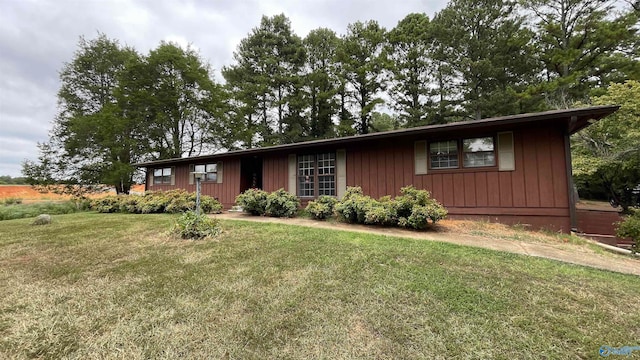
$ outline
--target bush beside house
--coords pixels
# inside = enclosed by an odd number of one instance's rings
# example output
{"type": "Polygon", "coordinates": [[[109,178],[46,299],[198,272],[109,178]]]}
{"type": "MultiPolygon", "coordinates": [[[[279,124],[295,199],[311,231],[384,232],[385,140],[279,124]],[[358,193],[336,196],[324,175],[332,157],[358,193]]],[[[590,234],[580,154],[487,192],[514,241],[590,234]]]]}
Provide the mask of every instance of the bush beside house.
{"type": "MultiPolygon", "coordinates": [[[[91,209],[102,213],[140,213],[144,214],[153,213],[181,213],[195,210],[196,204],[196,194],[188,192],[184,190],[172,190],[161,192],[148,192],[143,195],[114,195],[93,200],[90,206],[91,209]]],[[[222,210],[222,204],[215,199],[209,196],[201,195],[200,204],[202,213],[220,213],[222,210]]]]}
{"type": "Polygon", "coordinates": [[[618,223],[617,232],[617,236],[621,238],[631,238],[633,243],[631,248],[632,252],[636,253],[640,252],[640,209],[631,212],[622,222],[618,223]]]}
{"type": "Polygon", "coordinates": [[[424,229],[442,219],[446,217],[447,213],[446,209],[434,199],[430,195],[429,191],[415,189],[412,185],[401,189],[401,195],[394,198],[386,196],[377,200],[363,194],[361,187],[348,187],[344,199],[335,205],[335,211],[338,216],[339,220],[351,223],[390,226],[396,226],[417,229],[424,229]]]}

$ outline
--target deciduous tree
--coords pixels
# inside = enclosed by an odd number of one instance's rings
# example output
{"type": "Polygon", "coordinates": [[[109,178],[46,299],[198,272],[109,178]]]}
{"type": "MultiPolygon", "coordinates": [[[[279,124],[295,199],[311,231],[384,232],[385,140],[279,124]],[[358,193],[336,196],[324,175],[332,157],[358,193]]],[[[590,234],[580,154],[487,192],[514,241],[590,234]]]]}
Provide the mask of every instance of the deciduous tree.
{"type": "Polygon", "coordinates": [[[593,105],[606,105],[617,104],[621,106],[617,112],[594,124],[574,135],[572,139],[573,169],[580,192],[584,195],[595,197],[603,196],[612,199],[626,210],[631,205],[639,201],[638,194],[634,194],[634,188],[640,187],[640,81],[630,80],[622,84],[610,84],[605,94],[593,98],[593,105]]]}

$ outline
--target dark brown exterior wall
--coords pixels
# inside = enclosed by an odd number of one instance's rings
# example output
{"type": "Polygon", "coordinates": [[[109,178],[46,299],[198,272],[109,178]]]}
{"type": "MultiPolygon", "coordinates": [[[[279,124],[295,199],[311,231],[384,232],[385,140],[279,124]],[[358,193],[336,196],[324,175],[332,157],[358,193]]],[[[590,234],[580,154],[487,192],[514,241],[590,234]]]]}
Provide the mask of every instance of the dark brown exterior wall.
{"type": "MultiPolygon", "coordinates": [[[[234,205],[235,198],[240,192],[240,160],[236,158],[234,159],[225,159],[221,160],[223,164],[223,179],[222,183],[203,182],[201,184],[202,194],[211,196],[219,200],[225,208],[229,208],[234,205]]],[[[188,177],[189,171],[189,164],[180,164],[175,166],[175,185],[155,185],[151,184],[147,186],[147,190],[156,191],[165,191],[179,188],[184,189],[190,192],[196,192],[196,184],[190,185],[188,177]]]]}
{"type": "MultiPolygon", "coordinates": [[[[365,146],[347,148],[347,186],[362,186],[364,192],[374,197],[398,194],[401,187],[408,185],[427,190],[448,209],[451,218],[463,218],[482,219],[512,224],[528,224],[535,228],[545,228],[570,232],[569,200],[564,151],[564,136],[560,129],[540,127],[514,130],[515,171],[500,171],[496,168],[457,169],[444,171],[431,170],[425,175],[414,175],[414,141],[382,142],[365,146]]],[[[459,134],[426,140],[444,140],[472,136],[496,135],[494,133],[481,134],[459,134]]]]}
{"type": "Polygon", "coordinates": [[[270,192],[283,188],[288,191],[288,154],[276,154],[272,155],[263,156],[263,190],[270,192]]]}
{"type": "MultiPolygon", "coordinates": [[[[565,163],[563,130],[552,126],[539,126],[527,128],[501,129],[489,129],[485,132],[442,134],[428,138],[405,137],[401,139],[389,139],[372,142],[363,142],[337,148],[325,147],[309,150],[299,150],[296,154],[341,150],[346,149],[346,173],[347,186],[362,186],[364,192],[373,197],[398,194],[401,187],[410,185],[427,190],[448,209],[451,218],[481,219],[512,224],[527,224],[534,228],[544,228],[569,232],[570,226],[568,188],[565,163]],[[414,141],[419,140],[433,141],[497,135],[497,131],[514,131],[515,171],[498,171],[497,167],[487,168],[440,170],[431,170],[425,175],[415,175],[414,164],[414,141]]],[[[221,159],[223,163],[223,184],[203,183],[203,193],[218,198],[227,209],[234,204],[235,196],[240,193],[240,158],[234,157],[221,159]]],[[[282,188],[288,190],[288,152],[263,154],[262,189],[272,191],[282,188]]],[[[148,190],[168,190],[174,188],[183,188],[189,191],[195,191],[195,185],[188,185],[188,164],[176,166],[175,186],[149,186],[148,190]]]]}

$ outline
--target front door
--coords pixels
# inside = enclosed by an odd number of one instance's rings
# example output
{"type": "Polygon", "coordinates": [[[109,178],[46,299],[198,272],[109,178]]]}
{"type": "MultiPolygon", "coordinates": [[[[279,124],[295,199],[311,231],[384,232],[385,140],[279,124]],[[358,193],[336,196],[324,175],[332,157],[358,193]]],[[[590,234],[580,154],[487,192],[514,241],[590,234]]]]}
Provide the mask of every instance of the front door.
{"type": "Polygon", "coordinates": [[[262,158],[255,156],[243,158],[241,160],[241,178],[240,191],[243,192],[251,188],[255,188],[262,189],[262,158]]]}

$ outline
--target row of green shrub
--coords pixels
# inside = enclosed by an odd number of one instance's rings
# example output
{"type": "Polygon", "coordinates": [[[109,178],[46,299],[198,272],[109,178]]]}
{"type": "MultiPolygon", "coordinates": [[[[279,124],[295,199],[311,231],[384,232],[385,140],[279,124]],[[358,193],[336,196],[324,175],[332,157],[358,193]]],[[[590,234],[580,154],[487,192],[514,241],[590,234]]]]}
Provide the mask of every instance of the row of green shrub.
{"type": "MultiPolygon", "coordinates": [[[[419,190],[411,186],[401,188],[401,195],[394,198],[386,196],[377,200],[365,195],[360,187],[349,187],[341,201],[329,196],[320,196],[317,200],[308,202],[306,210],[312,216],[317,219],[325,219],[335,216],[340,220],[345,222],[389,226],[395,226],[418,229],[425,229],[430,223],[434,223],[448,215],[446,209],[430,196],[429,192],[425,190],[419,190]]],[[[295,215],[300,204],[299,199],[282,189],[269,193],[259,189],[250,189],[236,197],[236,204],[252,215],[263,215],[279,217],[291,217],[295,215]]]]}
{"type": "Polygon", "coordinates": [[[633,253],[640,253],[640,209],[635,209],[637,210],[632,210],[630,214],[625,218],[625,220],[619,223],[617,229],[617,236],[621,238],[630,238],[633,242],[631,249],[633,253]]]}
{"type": "Polygon", "coordinates": [[[243,210],[253,215],[261,216],[264,215],[276,217],[293,217],[297,212],[300,202],[298,198],[281,188],[271,193],[265,191],[260,189],[249,189],[236,197],[235,201],[237,205],[243,208],[243,210]]]}
{"type": "MultiPolygon", "coordinates": [[[[186,190],[180,189],[176,190],[153,192],[148,192],[143,195],[113,195],[93,200],[90,206],[91,210],[103,213],[139,213],[143,214],[156,213],[179,213],[195,210],[196,204],[196,194],[187,192],[186,190]]],[[[201,195],[200,201],[202,213],[220,213],[222,210],[222,204],[212,197],[205,195],[201,195]]]]}
{"type": "Polygon", "coordinates": [[[72,201],[65,201],[63,202],[44,202],[29,204],[17,204],[2,206],[0,206],[0,221],[17,219],[35,217],[41,214],[45,214],[55,215],[72,213],[85,210],[72,201]]]}
{"type": "Polygon", "coordinates": [[[411,186],[401,188],[401,195],[394,198],[385,196],[377,200],[365,195],[360,187],[351,187],[347,188],[345,195],[340,202],[330,197],[321,197],[317,200],[309,203],[306,209],[315,219],[325,219],[335,213],[339,220],[349,223],[389,226],[394,226],[417,229],[425,229],[429,223],[433,224],[446,217],[447,213],[446,209],[434,199],[430,195],[429,191],[417,189],[411,186]]]}

